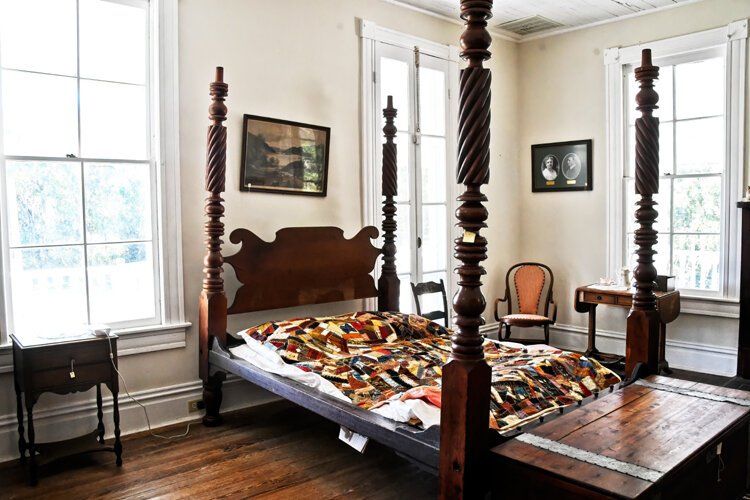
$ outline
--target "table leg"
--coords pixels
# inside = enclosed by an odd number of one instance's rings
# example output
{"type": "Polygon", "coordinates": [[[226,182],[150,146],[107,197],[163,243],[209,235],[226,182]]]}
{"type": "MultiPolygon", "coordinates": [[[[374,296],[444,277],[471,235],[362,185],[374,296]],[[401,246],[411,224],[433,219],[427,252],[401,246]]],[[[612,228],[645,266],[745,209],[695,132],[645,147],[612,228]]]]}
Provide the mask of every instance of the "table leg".
{"type": "Polygon", "coordinates": [[[660,321],[659,334],[659,349],[658,358],[659,360],[658,365],[659,373],[663,372],[668,375],[672,374],[673,372],[670,368],[665,356],[666,332],[666,324],[660,321]]]}
{"type": "Polygon", "coordinates": [[[120,438],[120,418],[119,414],[118,393],[117,391],[113,391],[113,410],[114,432],[115,440],[114,445],[114,449],[116,456],[116,464],[118,467],[122,465],[122,446],[120,438]]]}
{"type": "Polygon", "coordinates": [[[96,389],[97,412],[98,422],[97,428],[98,432],[98,439],[99,443],[104,444],[104,435],[105,429],[103,423],[102,395],[101,390],[101,384],[97,384],[96,389]]]}
{"type": "Polygon", "coordinates": [[[28,443],[27,448],[29,452],[29,484],[34,487],[37,483],[37,469],[35,449],[35,433],[33,423],[33,396],[29,398],[29,394],[25,394],[28,425],[28,443]]]}
{"type": "Polygon", "coordinates": [[[24,463],[26,458],[26,451],[27,447],[24,433],[23,416],[23,405],[21,392],[19,384],[14,381],[16,396],[17,410],[18,432],[19,433],[18,446],[21,462],[24,463]]]}
{"type": "Polygon", "coordinates": [[[588,357],[596,357],[599,353],[599,352],[595,345],[596,327],[596,304],[589,304],[588,338],[588,345],[584,355],[588,357]]]}

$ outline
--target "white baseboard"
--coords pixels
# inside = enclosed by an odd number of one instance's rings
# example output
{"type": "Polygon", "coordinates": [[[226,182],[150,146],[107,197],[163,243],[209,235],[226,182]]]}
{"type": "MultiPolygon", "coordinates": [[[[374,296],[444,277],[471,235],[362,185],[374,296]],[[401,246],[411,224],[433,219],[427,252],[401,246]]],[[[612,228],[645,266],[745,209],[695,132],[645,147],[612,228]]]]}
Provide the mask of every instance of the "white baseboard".
{"type": "MultiPolygon", "coordinates": [[[[34,424],[37,442],[55,441],[85,434],[97,428],[95,394],[92,388],[89,399],[70,402],[70,396],[43,394],[34,409],[34,424]]],[[[202,398],[202,382],[198,380],[169,386],[130,393],[147,408],[150,422],[153,429],[176,423],[194,421],[200,418],[204,412],[188,413],[188,401],[202,398]]],[[[229,411],[265,403],[277,399],[272,394],[234,376],[230,376],[223,386],[222,412],[229,411]]],[[[118,398],[120,409],[120,428],[123,435],[144,431],[149,428],[142,408],[129,398],[122,388],[118,398]]],[[[0,416],[0,463],[18,458],[18,444],[17,417],[14,413],[0,416]]],[[[103,402],[106,437],[112,437],[112,398],[105,396],[103,402]]],[[[123,452],[123,459],[127,461],[127,445],[123,452]]],[[[183,431],[179,430],[172,433],[177,435],[183,431]]],[[[109,391],[103,387],[103,394],[109,391]]]]}

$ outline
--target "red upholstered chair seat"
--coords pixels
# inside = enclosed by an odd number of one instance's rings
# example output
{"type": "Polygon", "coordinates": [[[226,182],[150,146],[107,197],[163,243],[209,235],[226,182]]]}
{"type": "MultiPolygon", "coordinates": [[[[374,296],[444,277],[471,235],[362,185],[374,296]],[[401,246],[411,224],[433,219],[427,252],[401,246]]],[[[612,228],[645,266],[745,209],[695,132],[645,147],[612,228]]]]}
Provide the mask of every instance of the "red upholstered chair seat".
{"type": "Polygon", "coordinates": [[[500,322],[513,326],[526,327],[537,326],[541,326],[545,324],[552,324],[553,320],[545,316],[533,314],[522,314],[512,314],[506,315],[500,318],[500,322]]]}

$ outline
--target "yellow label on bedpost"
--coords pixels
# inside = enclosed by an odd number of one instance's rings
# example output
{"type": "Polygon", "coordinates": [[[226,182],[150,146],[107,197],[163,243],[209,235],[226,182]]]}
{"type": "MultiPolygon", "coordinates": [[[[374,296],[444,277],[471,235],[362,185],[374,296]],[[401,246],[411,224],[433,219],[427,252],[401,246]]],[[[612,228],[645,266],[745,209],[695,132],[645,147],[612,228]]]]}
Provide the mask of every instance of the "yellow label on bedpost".
{"type": "Polygon", "coordinates": [[[475,243],[476,233],[469,231],[464,231],[463,238],[463,242],[470,243],[475,243]]]}

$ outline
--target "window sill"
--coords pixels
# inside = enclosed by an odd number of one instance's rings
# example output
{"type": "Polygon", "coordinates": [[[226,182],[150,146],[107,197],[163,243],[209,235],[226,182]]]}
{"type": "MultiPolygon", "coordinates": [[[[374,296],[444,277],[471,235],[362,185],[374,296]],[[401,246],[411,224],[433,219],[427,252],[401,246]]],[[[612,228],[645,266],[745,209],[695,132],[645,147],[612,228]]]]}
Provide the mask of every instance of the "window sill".
{"type": "Polygon", "coordinates": [[[688,314],[735,319],[739,319],[739,300],[735,299],[714,297],[705,297],[685,295],[681,295],[680,314],[688,314]]]}
{"type": "MultiPolygon", "coordinates": [[[[186,322],[172,324],[114,330],[118,337],[118,357],[122,357],[136,354],[181,348],[186,347],[186,332],[192,323],[186,322]]],[[[10,343],[0,345],[0,373],[12,373],[12,351],[10,343]]]]}

